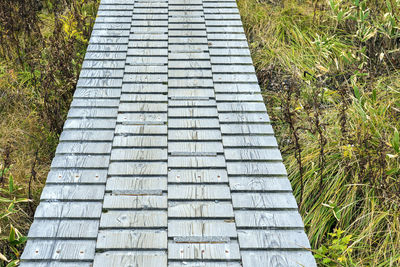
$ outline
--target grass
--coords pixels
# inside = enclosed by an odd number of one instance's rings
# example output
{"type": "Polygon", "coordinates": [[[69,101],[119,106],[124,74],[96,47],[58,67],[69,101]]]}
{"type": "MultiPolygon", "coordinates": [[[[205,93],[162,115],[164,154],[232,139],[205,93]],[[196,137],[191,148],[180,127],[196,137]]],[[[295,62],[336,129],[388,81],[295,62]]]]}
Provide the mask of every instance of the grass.
{"type": "MultiPolygon", "coordinates": [[[[400,147],[400,57],[399,0],[335,0],[295,1],[237,0],[265,99],[283,155],[311,244],[319,266],[400,266],[400,147]]],[[[16,266],[18,261],[57,143],[77,79],[98,4],[98,0],[76,1],[41,0],[0,1],[0,148],[0,266],[16,266]]]]}
{"type": "Polygon", "coordinates": [[[69,106],[83,59],[99,1],[95,0],[77,1],[62,1],[50,0],[42,1],[18,0],[18,1],[0,1],[0,118],[0,188],[0,266],[17,266],[26,239],[26,235],[32,221],[34,212],[40,196],[69,106]]]}
{"type": "Polygon", "coordinates": [[[399,36],[400,6],[398,1],[332,1],[288,1],[272,2],[252,0],[239,0],[238,4],[260,82],[263,86],[263,92],[295,194],[314,253],[320,266],[398,266],[400,262],[400,200],[399,196],[400,188],[399,132],[400,126],[400,91],[399,36]]]}

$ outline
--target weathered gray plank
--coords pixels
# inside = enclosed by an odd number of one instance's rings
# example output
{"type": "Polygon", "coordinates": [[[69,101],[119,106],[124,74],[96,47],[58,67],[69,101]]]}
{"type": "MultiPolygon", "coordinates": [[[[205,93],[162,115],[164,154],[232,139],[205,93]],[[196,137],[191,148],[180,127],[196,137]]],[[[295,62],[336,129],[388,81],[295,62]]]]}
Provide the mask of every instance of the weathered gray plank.
{"type": "Polygon", "coordinates": [[[113,143],[113,147],[118,148],[126,148],[147,147],[167,147],[167,137],[165,136],[116,136],[113,143]]]}
{"type": "Polygon", "coordinates": [[[168,173],[168,182],[173,183],[227,183],[228,179],[226,170],[206,170],[202,169],[196,170],[184,169],[182,170],[178,169],[176,170],[170,170],[168,173]]]}
{"type": "Polygon", "coordinates": [[[175,200],[230,200],[231,198],[229,187],[225,185],[168,185],[168,199],[175,200]]]}
{"type": "Polygon", "coordinates": [[[280,266],[295,267],[306,266],[312,267],[317,266],[311,252],[305,251],[242,251],[241,253],[244,267],[263,266],[280,266]]]}
{"type": "Polygon", "coordinates": [[[104,185],[65,185],[59,184],[61,185],[48,184],[50,185],[46,185],[42,192],[41,201],[46,200],[71,200],[75,201],[96,200],[102,200],[104,195],[104,189],[105,189],[104,185]]]}
{"type": "Polygon", "coordinates": [[[293,227],[300,228],[304,227],[300,214],[296,211],[281,211],[271,210],[267,211],[247,210],[235,210],[235,220],[237,228],[278,228],[280,227],[285,228],[289,228],[293,227]]]}
{"type": "Polygon", "coordinates": [[[228,174],[235,175],[287,175],[285,167],[282,162],[265,162],[267,163],[259,162],[228,162],[227,165],[228,174]]]}
{"type": "Polygon", "coordinates": [[[167,160],[167,149],[158,149],[160,148],[155,149],[151,148],[141,149],[134,149],[130,147],[126,149],[122,149],[114,148],[111,155],[111,160],[113,161],[134,160],[159,160],[157,161],[163,160],[167,160]]]}
{"type": "Polygon", "coordinates": [[[101,183],[105,183],[107,176],[107,170],[99,169],[100,170],[82,169],[78,170],[70,169],[52,169],[48,174],[46,182],[49,183],[101,183]]]}
{"type": "Polygon", "coordinates": [[[168,133],[168,140],[172,141],[173,140],[204,140],[211,141],[220,140],[222,139],[220,130],[169,130],[168,133]]]}
{"type": "Polygon", "coordinates": [[[231,177],[229,180],[231,190],[234,191],[291,191],[291,185],[289,181],[286,177],[270,177],[266,178],[262,177],[231,177]]]}
{"type": "Polygon", "coordinates": [[[128,164],[125,162],[111,162],[109,166],[109,175],[167,175],[167,163],[162,162],[156,163],[150,163],[144,162],[136,163],[138,162],[128,164]]]}
{"type": "Polygon", "coordinates": [[[228,203],[218,202],[220,203],[212,202],[189,202],[185,203],[179,202],[169,202],[168,206],[168,217],[171,218],[226,218],[233,217],[233,213],[232,204],[228,203]]]}
{"type": "Polygon", "coordinates": [[[96,220],[49,220],[47,219],[43,220],[35,219],[29,231],[29,238],[92,238],[96,238],[98,230],[99,222],[96,220]]]}
{"type": "Polygon", "coordinates": [[[237,233],[236,228],[234,222],[229,222],[222,220],[168,220],[168,237],[185,237],[189,236],[210,237],[230,237],[234,238],[237,237],[237,233]]]}
{"type": "Polygon", "coordinates": [[[232,202],[234,207],[237,208],[262,209],[297,209],[297,204],[295,199],[292,193],[286,193],[282,192],[276,193],[268,192],[270,193],[232,193],[232,202]]]}
{"type": "Polygon", "coordinates": [[[96,247],[98,249],[167,249],[167,232],[163,230],[100,230],[98,236],[96,247]]]}
{"type": "Polygon", "coordinates": [[[111,177],[107,179],[106,191],[125,190],[167,190],[167,178],[157,178],[153,177],[149,178],[137,177],[111,177]]]}
{"type": "Polygon", "coordinates": [[[89,218],[100,218],[102,206],[102,202],[44,202],[42,201],[37,208],[35,214],[35,218],[61,218],[65,219],[70,218],[78,218],[82,219],[89,218]]]}
{"type": "Polygon", "coordinates": [[[125,251],[108,251],[101,253],[96,253],[93,265],[94,267],[111,266],[147,266],[145,267],[167,266],[167,254],[164,252],[157,252],[159,251],[151,252],[145,252],[139,251],[141,252],[125,251]]]}
{"type": "Polygon", "coordinates": [[[27,260],[53,259],[56,260],[89,260],[93,259],[95,250],[95,241],[79,240],[29,240],[20,259],[27,260]]]}
{"type": "Polygon", "coordinates": [[[183,156],[177,157],[171,156],[169,157],[168,158],[168,166],[171,168],[222,168],[226,166],[225,159],[223,156],[203,156],[195,157],[187,156],[183,156]]]}
{"type": "Polygon", "coordinates": [[[168,259],[177,259],[181,260],[190,259],[205,259],[236,260],[240,259],[239,245],[235,242],[216,244],[203,243],[197,244],[189,244],[185,243],[181,244],[170,241],[168,244],[168,259]]]}
{"type": "Polygon", "coordinates": [[[161,195],[136,196],[134,195],[114,195],[106,194],[104,197],[104,201],[103,208],[106,209],[157,209],[167,209],[167,196],[161,195]]]}
{"type": "Polygon", "coordinates": [[[102,214],[100,223],[100,227],[105,228],[146,228],[151,227],[149,228],[167,227],[167,211],[117,211],[111,210],[102,214]]]}
{"type": "Polygon", "coordinates": [[[308,239],[306,235],[303,230],[239,230],[238,233],[239,243],[241,248],[248,249],[308,249],[310,248],[308,239]]]}
{"type": "Polygon", "coordinates": [[[173,153],[182,152],[200,152],[198,153],[211,152],[218,153],[223,152],[222,142],[209,142],[211,141],[203,142],[177,142],[169,141],[168,146],[169,152],[173,153]]]}

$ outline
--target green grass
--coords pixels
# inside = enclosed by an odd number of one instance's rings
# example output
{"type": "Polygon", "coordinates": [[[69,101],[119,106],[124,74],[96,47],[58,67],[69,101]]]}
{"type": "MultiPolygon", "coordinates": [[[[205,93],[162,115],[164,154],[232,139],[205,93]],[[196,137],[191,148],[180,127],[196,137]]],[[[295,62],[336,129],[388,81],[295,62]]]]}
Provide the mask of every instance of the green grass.
{"type": "Polygon", "coordinates": [[[20,254],[24,246],[27,232],[33,219],[33,215],[41,193],[69,106],[83,59],[99,1],[95,0],[75,1],[59,1],[53,0],[39,1],[24,0],[20,1],[0,1],[0,17],[0,164],[0,266],[14,266],[19,263],[20,254]],[[29,32],[25,26],[29,24],[29,32]]]}
{"type": "Polygon", "coordinates": [[[274,123],[274,127],[311,244],[320,265],[333,266],[398,266],[400,262],[400,158],[399,144],[400,116],[400,79],[399,44],[395,41],[400,37],[399,22],[399,3],[394,1],[376,1],[372,3],[360,1],[321,1],[317,2],[299,1],[282,1],[278,3],[252,0],[239,0],[238,4],[256,68],[268,109],[274,123]]]}

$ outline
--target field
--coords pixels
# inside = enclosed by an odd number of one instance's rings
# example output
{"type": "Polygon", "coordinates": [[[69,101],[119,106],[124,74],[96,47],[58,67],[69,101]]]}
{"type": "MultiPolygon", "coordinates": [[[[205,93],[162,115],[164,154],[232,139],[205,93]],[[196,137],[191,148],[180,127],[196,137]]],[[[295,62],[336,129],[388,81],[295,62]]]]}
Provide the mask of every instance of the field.
{"type": "Polygon", "coordinates": [[[400,262],[400,158],[399,141],[400,119],[400,1],[351,1],[347,0],[313,1],[276,1],[238,0],[239,6],[258,76],[284,159],[314,253],[321,266],[398,266],[400,262]]]}
{"type": "MultiPolygon", "coordinates": [[[[400,266],[400,1],[321,0],[309,1],[237,0],[265,101],[267,106],[313,251],[320,266],[400,266]]],[[[0,266],[16,266],[26,238],[58,141],[79,74],[99,0],[0,1],[0,266]]]]}

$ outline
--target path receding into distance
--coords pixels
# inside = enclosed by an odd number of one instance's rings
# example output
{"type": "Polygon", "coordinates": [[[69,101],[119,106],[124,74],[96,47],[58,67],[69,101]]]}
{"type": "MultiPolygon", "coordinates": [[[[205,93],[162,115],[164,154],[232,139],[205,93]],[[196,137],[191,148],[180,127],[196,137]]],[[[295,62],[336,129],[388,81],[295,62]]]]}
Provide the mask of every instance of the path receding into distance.
{"type": "Polygon", "coordinates": [[[29,232],[29,239],[23,253],[21,266],[51,267],[96,266],[150,267],[177,266],[249,267],[266,266],[316,266],[296,203],[261,94],[235,0],[102,0],[74,97],[33,223],[29,232]]]}

